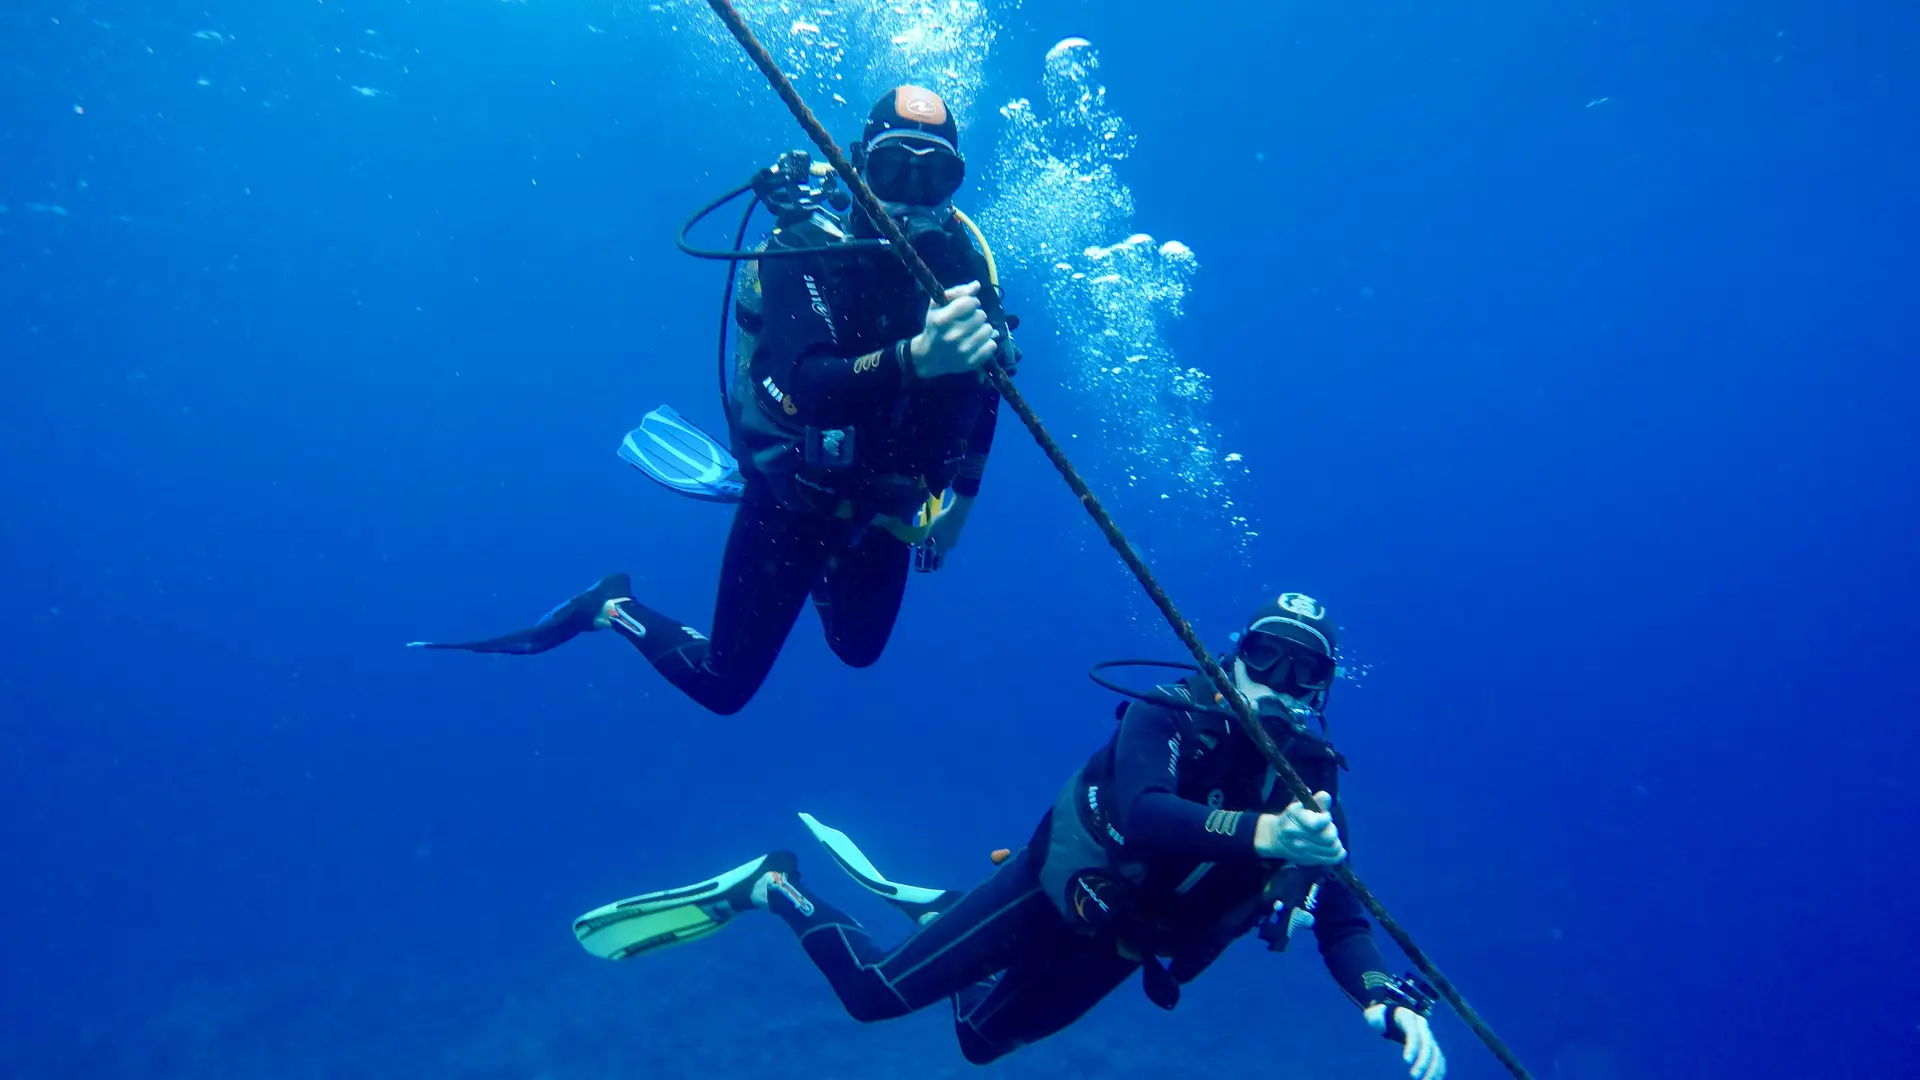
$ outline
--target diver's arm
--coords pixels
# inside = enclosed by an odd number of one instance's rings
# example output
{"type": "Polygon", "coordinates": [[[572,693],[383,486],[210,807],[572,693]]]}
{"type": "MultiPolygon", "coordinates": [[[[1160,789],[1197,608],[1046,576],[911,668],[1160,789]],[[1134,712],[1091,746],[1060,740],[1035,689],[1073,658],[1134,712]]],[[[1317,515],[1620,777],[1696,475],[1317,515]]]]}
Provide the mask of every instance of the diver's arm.
{"type": "Polygon", "coordinates": [[[957,498],[970,501],[978,495],[996,428],[1000,394],[992,382],[986,382],[982,385],[980,410],[968,437],[967,452],[959,464],[952,486],[957,498]]]}
{"type": "Polygon", "coordinates": [[[957,547],[980,490],[994,425],[994,413],[997,409],[998,395],[990,383],[984,385],[983,392],[987,399],[982,404],[983,415],[976,420],[969,438],[967,450],[957,465],[950,484],[953,494],[939,513],[929,536],[935,552],[946,553],[957,547]]]}
{"type": "Polygon", "coordinates": [[[755,375],[770,378],[808,423],[837,426],[869,417],[889,408],[912,378],[905,338],[877,351],[857,356],[841,356],[831,301],[842,298],[829,297],[818,280],[809,278],[812,259],[785,259],[763,261],[761,275],[764,328],[759,337],[759,353],[755,358],[755,375]]]}
{"type": "Polygon", "coordinates": [[[1182,732],[1173,710],[1137,702],[1124,713],[1114,749],[1112,792],[1116,826],[1123,835],[1127,851],[1141,857],[1190,858],[1224,863],[1259,859],[1254,844],[1256,813],[1216,810],[1177,795],[1182,732]]]}
{"type": "MultiPolygon", "coordinates": [[[[1321,880],[1314,915],[1313,931],[1325,966],[1343,993],[1357,1005],[1364,1007],[1382,999],[1377,992],[1387,979],[1386,964],[1373,939],[1371,925],[1358,899],[1336,876],[1328,875],[1321,880]]],[[[1343,836],[1346,831],[1345,815],[1336,810],[1335,815],[1343,836]]]]}
{"type": "MultiPolygon", "coordinates": [[[[1359,1007],[1370,1030],[1401,1046],[1402,1062],[1410,1064],[1409,1075],[1417,1080],[1445,1080],[1446,1058],[1426,1016],[1401,1004],[1405,999],[1397,991],[1396,980],[1388,975],[1385,962],[1372,938],[1371,928],[1360,902],[1341,880],[1330,876],[1322,881],[1314,914],[1314,930],[1324,964],[1344,995],[1359,1007]]],[[[1337,815],[1343,833],[1346,823],[1343,816],[1337,815]]]]}

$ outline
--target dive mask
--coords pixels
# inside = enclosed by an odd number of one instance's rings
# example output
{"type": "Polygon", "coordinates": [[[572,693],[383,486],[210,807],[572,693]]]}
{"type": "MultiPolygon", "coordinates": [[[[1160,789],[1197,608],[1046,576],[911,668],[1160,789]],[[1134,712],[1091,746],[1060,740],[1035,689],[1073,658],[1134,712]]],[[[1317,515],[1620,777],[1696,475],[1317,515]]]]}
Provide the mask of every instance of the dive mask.
{"type": "Polygon", "coordinates": [[[918,131],[898,130],[884,132],[865,145],[856,162],[873,194],[884,202],[929,206],[943,203],[957,191],[965,176],[964,161],[953,144],[937,136],[918,131]]]}
{"type": "Polygon", "coordinates": [[[1291,687],[1307,691],[1321,691],[1329,688],[1337,672],[1337,663],[1333,658],[1305,643],[1263,631],[1253,630],[1244,634],[1238,642],[1237,652],[1250,677],[1266,686],[1281,690],[1291,687]]]}

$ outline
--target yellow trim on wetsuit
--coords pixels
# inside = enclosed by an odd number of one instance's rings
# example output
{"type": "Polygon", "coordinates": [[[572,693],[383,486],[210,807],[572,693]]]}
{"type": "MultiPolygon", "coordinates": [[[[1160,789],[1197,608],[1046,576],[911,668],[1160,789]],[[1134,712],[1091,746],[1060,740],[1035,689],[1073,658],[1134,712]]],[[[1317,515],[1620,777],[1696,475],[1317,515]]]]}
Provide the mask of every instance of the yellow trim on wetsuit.
{"type": "Polygon", "coordinates": [[[970,233],[978,245],[987,265],[989,284],[998,289],[999,285],[996,260],[990,246],[981,230],[966,214],[956,207],[952,207],[953,217],[970,233]]]}
{"type": "Polygon", "coordinates": [[[941,511],[944,501],[944,493],[935,493],[930,495],[918,514],[917,524],[922,527],[929,527],[941,511]]]}
{"type": "Polygon", "coordinates": [[[886,515],[880,515],[875,518],[874,523],[908,546],[914,546],[925,540],[931,531],[930,525],[922,524],[909,525],[896,518],[886,515]]]}

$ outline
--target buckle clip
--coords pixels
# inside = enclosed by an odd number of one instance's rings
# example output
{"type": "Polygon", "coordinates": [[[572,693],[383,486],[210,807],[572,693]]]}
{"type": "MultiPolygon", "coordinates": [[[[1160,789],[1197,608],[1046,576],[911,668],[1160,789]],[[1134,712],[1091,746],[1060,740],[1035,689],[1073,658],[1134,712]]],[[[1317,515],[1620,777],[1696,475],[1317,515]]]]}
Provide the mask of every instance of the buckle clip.
{"type": "Polygon", "coordinates": [[[1376,990],[1376,1001],[1389,1007],[1389,1015],[1392,1007],[1405,1008],[1424,1017],[1430,1017],[1438,1000],[1437,993],[1431,985],[1414,973],[1408,973],[1388,980],[1376,990]]]}
{"type": "Polygon", "coordinates": [[[806,431],[803,452],[804,463],[809,467],[832,469],[849,467],[854,462],[856,451],[855,429],[851,427],[832,429],[821,429],[808,427],[806,431]]]}

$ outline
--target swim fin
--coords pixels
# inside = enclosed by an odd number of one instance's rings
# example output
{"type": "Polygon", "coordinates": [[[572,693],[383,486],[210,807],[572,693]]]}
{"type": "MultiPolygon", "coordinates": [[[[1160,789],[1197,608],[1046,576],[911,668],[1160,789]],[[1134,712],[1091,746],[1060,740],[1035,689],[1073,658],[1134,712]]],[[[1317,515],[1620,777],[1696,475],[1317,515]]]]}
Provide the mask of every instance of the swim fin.
{"type": "Polygon", "coordinates": [[[631,599],[631,582],[628,574],[616,573],[604,577],[592,587],[551,608],[534,626],[492,638],[462,642],[411,641],[406,644],[410,648],[528,655],[544,652],[563,644],[582,633],[594,630],[600,616],[618,611],[610,602],[631,599]]]}
{"type": "Polygon", "coordinates": [[[742,500],[745,484],[736,459],[725,446],[683,418],[673,407],[663,405],[645,414],[640,425],[625,436],[618,449],[618,456],[652,479],[675,492],[697,499],[732,504],[742,500]]]}
{"type": "Polygon", "coordinates": [[[769,870],[791,875],[797,870],[797,857],[789,851],[775,851],[698,884],[640,895],[597,908],[575,919],[573,929],[579,942],[587,951],[606,959],[623,960],[646,952],[693,941],[717,931],[739,914],[753,909],[751,893],[756,880],[769,870]]]}
{"type": "Polygon", "coordinates": [[[934,889],[891,882],[883,875],[845,833],[826,825],[806,812],[797,815],[813,835],[828,851],[843,870],[857,882],[886,901],[917,924],[924,925],[954,906],[965,894],[959,891],[934,889]]]}

